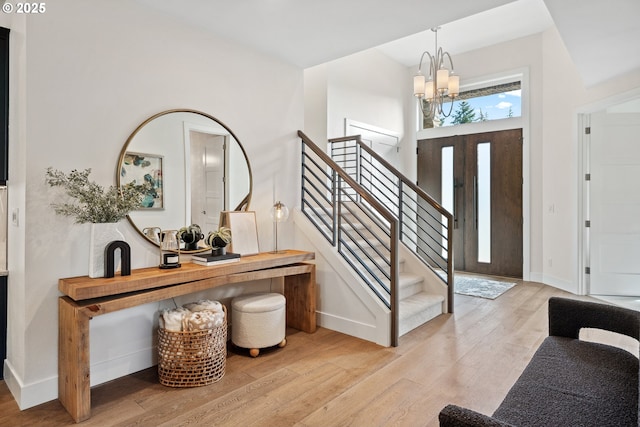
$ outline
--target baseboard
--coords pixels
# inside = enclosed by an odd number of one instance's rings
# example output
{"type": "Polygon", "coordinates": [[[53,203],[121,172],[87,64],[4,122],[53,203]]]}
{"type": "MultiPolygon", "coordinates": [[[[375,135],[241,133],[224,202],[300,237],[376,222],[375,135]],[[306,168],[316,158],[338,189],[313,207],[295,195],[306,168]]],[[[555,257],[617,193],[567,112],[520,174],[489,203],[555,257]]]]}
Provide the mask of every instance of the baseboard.
{"type": "Polygon", "coordinates": [[[569,281],[545,274],[539,273],[530,273],[530,281],[534,282],[538,282],[573,294],[578,294],[578,288],[576,282],[569,281]]]}
{"type": "Polygon", "coordinates": [[[15,370],[9,361],[5,359],[3,372],[5,382],[21,410],[24,410],[29,408],[58,398],[58,380],[57,376],[48,378],[31,384],[25,384],[20,377],[16,374],[15,370]]]}
{"type": "Polygon", "coordinates": [[[377,343],[384,346],[389,346],[389,344],[380,343],[379,331],[375,325],[367,324],[350,319],[319,311],[317,311],[317,318],[318,326],[363,339],[369,341],[377,343]]]}
{"type": "Polygon", "coordinates": [[[107,360],[103,362],[97,363],[91,365],[91,387],[146,369],[151,367],[157,365],[157,351],[155,346],[150,348],[141,349],[129,354],[107,360]]]}
{"type": "MultiPolygon", "coordinates": [[[[5,359],[3,373],[6,384],[21,410],[27,409],[50,401],[58,399],[58,376],[53,377],[33,383],[27,384],[16,374],[15,370],[9,361],[5,359]]],[[[157,364],[157,354],[156,347],[139,350],[130,354],[103,362],[91,365],[91,387],[149,368],[157,364]]]]}

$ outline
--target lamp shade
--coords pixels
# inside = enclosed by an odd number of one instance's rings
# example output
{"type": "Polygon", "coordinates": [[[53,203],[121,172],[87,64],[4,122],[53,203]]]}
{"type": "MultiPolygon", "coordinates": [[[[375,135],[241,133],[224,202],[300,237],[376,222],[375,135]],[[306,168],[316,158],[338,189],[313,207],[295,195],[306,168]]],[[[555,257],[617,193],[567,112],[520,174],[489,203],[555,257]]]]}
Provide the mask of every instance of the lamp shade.
{"type": "Polygon", "coordinates": [[[437,89],[440,90],[448,89],[449,71],[450,70],[444,69],[439,69],[437,72],[437,89]]]}
{"type": "Polygon", "coordinates": [[[458,95],[459,93],[459,76],[455,75],[450,75],[449,78],[448,87],[448,91],[450,96],[458,95]]]}
{"type": "Polygon", "coordinates": [[[414,96],[419,97],[424,96],[425,92],[425,76],[420,74],[414,76],[414,96]]]}
{"type": "Polygon", "coordinates": [[[279,201],[277,201],[271,209],[270,213],[271,219],[275,222],[283,222],[287,220],[289,216],[289,209],[284,204],[279,201]]]}
{"type": "Polygon", "coordinates": [[[425,88],[425,98],[431,100],[429,99],[433,99],[434,95],[434,82],[431,80],[430,80],[426,83],[425,88]]]}

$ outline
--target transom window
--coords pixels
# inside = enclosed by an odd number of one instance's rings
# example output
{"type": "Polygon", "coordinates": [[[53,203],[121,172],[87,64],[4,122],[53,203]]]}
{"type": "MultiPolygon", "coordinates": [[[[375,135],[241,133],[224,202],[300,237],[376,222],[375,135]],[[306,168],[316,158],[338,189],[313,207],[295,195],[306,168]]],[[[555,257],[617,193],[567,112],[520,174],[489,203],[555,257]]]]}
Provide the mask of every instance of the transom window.
{"type": "MultiPolygon", "coordinates": [[[[521,81],[506,83],[464,91],[462,91],[453,103],[453,110],[450,116],[442,120],[423,118],[423,128],[443,127],[463,124],[468,123],[503,119],[521,116],[521,81]]],[[[445,111],[449,111],[449,103],[445,104],[445,111]]]]}

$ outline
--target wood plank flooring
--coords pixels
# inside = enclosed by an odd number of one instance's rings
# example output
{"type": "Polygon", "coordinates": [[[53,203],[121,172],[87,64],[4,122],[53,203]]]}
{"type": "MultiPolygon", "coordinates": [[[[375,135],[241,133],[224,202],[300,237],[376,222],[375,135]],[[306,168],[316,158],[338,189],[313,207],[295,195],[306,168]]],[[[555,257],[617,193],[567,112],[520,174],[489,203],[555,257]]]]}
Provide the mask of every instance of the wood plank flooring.
{"type": "MultiPolygon", "coordinates": [[[[286,348],[261,352],[256,360],[230,346],[225,376],[213,385],[188,389],[167,388],[158,383],[155,369],[148,369],[96,387],[92,389],[92,418],[78,425],[88,426],[319,426],[436,426],[438,413],[447,403],[455,403],[488,414],[493,412],[522,371],[540,342],[547,334],[547,299],[553,295],[584,299],[538,283],[520,282],[516,286],[495,300],[456,295],[454,314],[443,315],[402,337],[398,348],[388,348],[322,328],[312,335],[290,329],[286,348]]],[[[0,426],[65,426],[75,424],[57,400],[21,412],[4,383],[0,381],[0,426]]]]}

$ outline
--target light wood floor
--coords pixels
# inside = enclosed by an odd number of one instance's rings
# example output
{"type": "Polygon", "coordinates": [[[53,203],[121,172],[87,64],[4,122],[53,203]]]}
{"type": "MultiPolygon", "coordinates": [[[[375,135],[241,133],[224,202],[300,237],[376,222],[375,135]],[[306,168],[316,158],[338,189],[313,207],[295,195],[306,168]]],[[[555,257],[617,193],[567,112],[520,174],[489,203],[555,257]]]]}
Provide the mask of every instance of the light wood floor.
{"type": "MultiPolygon", "coordinates": [[[[455,313],[444,315],[402,337],[398,348],[387,348],[322,328],[312,335],[290,330],[286,348],[262,353],[256,360],[230,348],[225,377],[213,385],[189,389],[173,389],[158,384],[155,369],[150,369],[95,387],[92,391],[92,418],[79,425],[88,426],[164,426],[196,425],[217,426],[436,426],[439,409],[451,402],[491,415],[520,374],[538,345],[547,334],[547,301],[550,296],[580,298],[537,283],[522,282],[495,300],[456,295],[455,313]]],[[[21,412],[4,383],[0,381],[0,426],[64,426],[74,424],[57,400],[21,412]]]]}

